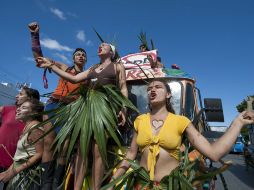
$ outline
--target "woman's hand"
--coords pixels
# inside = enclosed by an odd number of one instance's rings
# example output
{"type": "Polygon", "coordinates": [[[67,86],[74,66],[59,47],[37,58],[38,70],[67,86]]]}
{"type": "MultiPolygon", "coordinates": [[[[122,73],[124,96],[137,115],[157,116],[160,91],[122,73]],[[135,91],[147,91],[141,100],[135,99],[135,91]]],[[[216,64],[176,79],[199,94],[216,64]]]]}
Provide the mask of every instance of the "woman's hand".
{"type": "Polygon", "coordinates": [[[244,111],[242,112],[235,118],[233,122],[234,122],[242,126],[249,125],[254,123],[254,111],[244,111]]]}
{"type": "Polygon", "coordinates": [[[29,24],[28,25],[30,32],[35,33],[39,32],[39,24],[37,22],[33,22],[29,24]]]}
{"type": "Polygon", "coordinates": [[[39,57],[36,59],[37,65],[41,68],[51,68],[54,64],[50,59],[43,57],[39,57]]]}
{"type": "Polygon", "coordinates": [[[0,173],[0,182],[6,183],[7,182],[11,179],[16,175],[14,171],[12,170],[7,170],[7,171],[0,173]]]}
{"type": "Polygon", "coordinates": [[[118,114],[119,121],[118,125],[120,126],[124,126],[124,125],[126,121],[126,111],[125,110],[121,110],[118,114]]]}

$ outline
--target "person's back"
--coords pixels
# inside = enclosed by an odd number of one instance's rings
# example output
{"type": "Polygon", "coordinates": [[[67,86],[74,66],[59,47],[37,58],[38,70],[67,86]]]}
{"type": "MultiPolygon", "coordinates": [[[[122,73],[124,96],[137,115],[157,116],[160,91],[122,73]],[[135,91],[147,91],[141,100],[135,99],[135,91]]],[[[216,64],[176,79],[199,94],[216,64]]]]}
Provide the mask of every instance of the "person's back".
{"type": "Polygon", "coordinates": [[[15,118],[16,111],[16,107],[17,106],[14,105],[10,106],[6,106],[2,107],[1,116],[2,114],[2,123],[0,129],[0,167],[4,169],[8,168],[11,164],[13,160],[12,159],[12,158],[15,153],[18,139],[23,130],[24,126],[24,125],[21,121],[17,121],[15,118]]]}

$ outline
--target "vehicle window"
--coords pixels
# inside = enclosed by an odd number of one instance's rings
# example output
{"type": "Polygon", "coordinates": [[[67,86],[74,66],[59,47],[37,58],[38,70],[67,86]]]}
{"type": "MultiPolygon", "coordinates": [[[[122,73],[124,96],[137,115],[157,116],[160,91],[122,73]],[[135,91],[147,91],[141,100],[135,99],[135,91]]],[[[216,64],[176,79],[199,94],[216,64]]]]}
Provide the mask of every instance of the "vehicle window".
{"type": "Polygon", "coordinates": [[[242,137],[237,137],[236,143],[237,142],[243,142],[243,141],[242,137]]]}
{"type": "Polygon", "coordinates": [[[149,111],[148,105],[147,90],[147,86],[142,84],[143,85],[130,85],[128,90],[129,94],[128,96],[129,98],[132,102],[138,109],[141,112],[139,113],[144,113],[149,111]]]}
{"type": "Polygon", "coordinates": [[[194,101],[193,86],[192,88],[191,84],[187,83],[186,85],[186,89],[185,104],[185,111],[184,115],[190,119],[191,120],[195,119],[194,118],[194,101]]]}
{"type": "Polygon", "coordinates": [[[170,87],[172,95],[171,102],[171,103],[176,114],[180,114],[181,112],[181,100],[182,86],[180,82],[174,81],[172,81],[168,83],[170,87]]]}

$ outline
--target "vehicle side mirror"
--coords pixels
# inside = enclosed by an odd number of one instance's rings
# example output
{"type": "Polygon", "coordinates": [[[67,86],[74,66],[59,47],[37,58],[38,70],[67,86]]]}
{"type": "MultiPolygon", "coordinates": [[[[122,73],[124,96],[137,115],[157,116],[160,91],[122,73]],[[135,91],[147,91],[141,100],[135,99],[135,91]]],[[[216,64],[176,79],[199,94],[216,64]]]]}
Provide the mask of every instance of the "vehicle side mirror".
{"type": "Polygon", "coordinates": [[[209,122],[224,122],[224,116],[223,112],[222,103],[221,99],[213,98],[205,98],[204,101],[204,105],[206,117],[206,120],[209,122]]]}

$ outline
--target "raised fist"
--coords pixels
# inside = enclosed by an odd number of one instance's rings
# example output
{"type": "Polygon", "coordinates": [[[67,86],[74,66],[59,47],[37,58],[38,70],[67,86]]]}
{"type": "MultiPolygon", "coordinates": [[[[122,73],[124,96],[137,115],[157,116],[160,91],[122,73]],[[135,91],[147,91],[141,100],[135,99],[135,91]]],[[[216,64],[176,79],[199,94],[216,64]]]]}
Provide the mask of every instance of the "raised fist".
{"type": "Polygon", "coordinates": [[[39,31],[39,24],[37,22],[33,22],[29,24],[28,25],[30,32],[33,32],[34,33],[39,31]]]}

